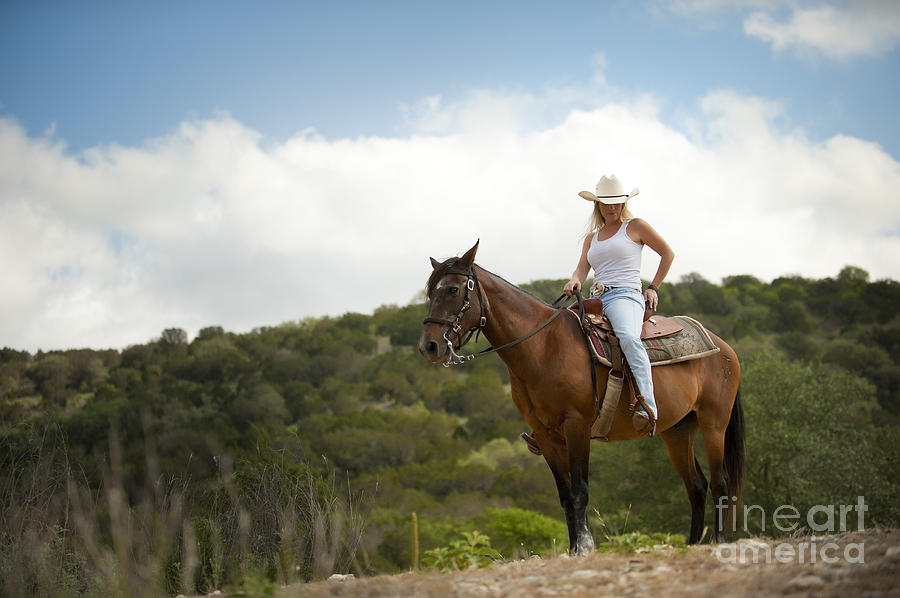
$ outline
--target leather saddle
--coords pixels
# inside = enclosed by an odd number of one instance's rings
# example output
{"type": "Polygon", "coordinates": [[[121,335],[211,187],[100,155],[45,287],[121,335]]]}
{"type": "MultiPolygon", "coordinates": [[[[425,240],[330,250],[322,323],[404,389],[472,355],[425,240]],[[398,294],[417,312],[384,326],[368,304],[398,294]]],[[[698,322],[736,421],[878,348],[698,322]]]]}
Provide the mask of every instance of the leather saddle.
{"type": "MultiPolygon", "coordinates": [[[[641,336],[641,340],[664,337],[681,332],[684,328],[676,320],[663,316],[654,316],[649,307],[645,310],[641,336]]],[[[603,301],[598,297],[583,300],[586,323],[592,325],[602,337],[613,333],[612,325],[603,311],[603,301]]],[[[579,311],[577,303],[569,308],[576,316],[579,311]]]]}

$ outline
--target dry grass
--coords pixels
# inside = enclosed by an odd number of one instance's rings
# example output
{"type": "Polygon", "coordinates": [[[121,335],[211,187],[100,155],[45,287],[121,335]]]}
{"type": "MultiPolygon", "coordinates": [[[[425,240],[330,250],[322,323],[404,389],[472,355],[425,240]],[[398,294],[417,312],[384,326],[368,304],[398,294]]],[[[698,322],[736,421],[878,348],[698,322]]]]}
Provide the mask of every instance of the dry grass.
{"type": "Polygon", "coordinates": [[[324,477],[285,457],[234,466],[229,458],[220,458],[220,475],[211,489],[192,487],[189,481],[160,474],[151,448],[147,449],[148,484],[132,499],[125,488],[121,446],[114,430],[110,436],[109,458],[100,487],[92,487],[71,463],[63,445],[47,449],[50,443],[43,441],[25,452],[3,455],[0,495],[0,596],[115,596],[142,597],[202,593],[231,586],[246,587],[248,578],[264,584],[287,584],[301,580],[322,579],[337,571],[346,572],[351,566],[366,523],[370,500],[341,484],[333,471],[324,477]]]}

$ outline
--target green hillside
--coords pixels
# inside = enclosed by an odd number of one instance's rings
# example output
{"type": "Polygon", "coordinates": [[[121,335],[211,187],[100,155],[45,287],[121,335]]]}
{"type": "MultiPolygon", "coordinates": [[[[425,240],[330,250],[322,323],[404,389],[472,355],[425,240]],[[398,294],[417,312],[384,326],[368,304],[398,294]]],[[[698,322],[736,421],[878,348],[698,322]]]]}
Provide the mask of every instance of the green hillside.
{"type": "MultiPolygon", "coordinates": [[[[237,335],[212,326],[190,341],[183,329],[166,329],[158,339],[122,350],[77,350],[28,353],[5,347],[0,358],[0,595],[167,594],[319,578],[336,571],[362,574],[407,570],[413,561],[412,514],[416,513],[420,552],[448,545],[464,531],[484,532],[504,558],[559,553],[568,543],[552,477],[543,460],[530,454],[517,436],[527,428],[510,400],[505,367],[495,355],[452,369],[427,364],[415,349],[425,305],[382,306],[373,313],[301,320],[237,335]]],[[[661,313],[693,315],[734,347],[743,363],[742,395],[746,411],[748,468],[744,504],[760,506],[746,522],[750,533],[778,534],[770,516],[779,505],[792,505],[803,514],[815,505],[867,504],[866,526],[900,524],[900,350],[900,284],[891,280],[870,281],[866,271],[848,266],[834,278],[783,277],[767,283],[750,276],[730,276],[717,285],[693,274],[660,289],[661,313]]],[[[593,446],[591,473],[592,529],[600,542],[624,531],[687,533],[690,518],[687,497],[661,440],[593,446]]],[[[539,281],[522,286],[548,301],[557,298],[564,281],[539,281]]]]}

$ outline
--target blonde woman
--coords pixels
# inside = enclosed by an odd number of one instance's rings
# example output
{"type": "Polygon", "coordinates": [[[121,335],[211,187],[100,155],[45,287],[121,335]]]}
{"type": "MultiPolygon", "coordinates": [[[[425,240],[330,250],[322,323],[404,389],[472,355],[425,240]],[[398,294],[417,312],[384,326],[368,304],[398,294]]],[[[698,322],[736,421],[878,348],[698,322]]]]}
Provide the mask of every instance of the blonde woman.
{"type": "Polygon", "coordinates": [[[632,216],[626,203],[640,192],[636,187],[628,194],[615,175],[605,176],[596,184],[596,193],[582,191],[578,195],[593,203],[590,230],[585,237],[580,258],[570,280],[564,285],[564,292],[570,297],[579,291],[589,272],[593,270],[594,282],[591,288],[591,296],[602,298],[605,313],[610,321],[635,378],[635,382],[652,413],[648,415],[642,408],[634,414],[635,427],[641,433],[653,435],[658,412],[655,403],[649,358],[640,340],[645,305],[655,311],[658,306],[658,290],[669,270],[674,259],[674,252],[665,240],[646,221],[632,216]],[[655,276],[643,294],[640,273],[642,248],[647,245],[660,256],[660,263],[655,276]]]}

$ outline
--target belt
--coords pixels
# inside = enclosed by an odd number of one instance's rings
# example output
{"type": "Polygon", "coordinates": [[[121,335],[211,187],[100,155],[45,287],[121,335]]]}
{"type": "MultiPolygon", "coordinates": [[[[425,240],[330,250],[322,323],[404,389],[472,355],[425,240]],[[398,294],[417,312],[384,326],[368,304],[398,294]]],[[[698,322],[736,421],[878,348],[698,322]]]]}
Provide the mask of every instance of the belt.
{"type": "Polygon", "coordinates": [[[591,297],[598,297],[604,293],[612,290],[619,289],[623,289],[632,290],[641,293],[640,289],[636,289],[630,286],[611,286],[598,282],[594,282],[590,289],[591,293],[591,297]]]}
{"type": "Polygon", "coordinates": [[[591,287],[591,297],[598,297],[607,291],[612,290],[616,288],[622,288],[620,287],[614,287],[605,285],[599,282],[594,282],[591,287]]]}

